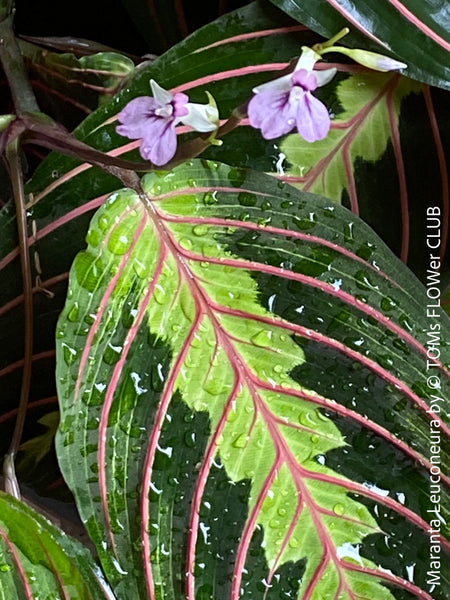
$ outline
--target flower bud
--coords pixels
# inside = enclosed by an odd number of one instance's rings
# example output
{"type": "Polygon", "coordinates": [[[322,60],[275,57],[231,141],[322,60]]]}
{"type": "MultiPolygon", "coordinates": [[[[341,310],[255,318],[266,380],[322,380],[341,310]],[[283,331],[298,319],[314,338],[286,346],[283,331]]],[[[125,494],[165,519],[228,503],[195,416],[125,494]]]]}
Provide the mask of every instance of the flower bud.
{"type": "Polygon", "coordinates": [[[358,49],[352,49],[344,47],[338,47],[334,46],[326,50],[340,53],[350,57],[356,62],[375,71],[385,72],[403,69],[408,66],[404,63],[398,61],[384,55],[369,51],[358,49]]]}

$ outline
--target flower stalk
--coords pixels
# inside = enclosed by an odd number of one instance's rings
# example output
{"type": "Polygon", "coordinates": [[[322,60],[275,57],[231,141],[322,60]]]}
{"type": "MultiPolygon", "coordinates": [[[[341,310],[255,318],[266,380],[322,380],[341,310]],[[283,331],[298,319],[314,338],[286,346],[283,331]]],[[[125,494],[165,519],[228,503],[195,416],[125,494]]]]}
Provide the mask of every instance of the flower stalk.
{"type": "Polygon", "coordinates": [[[322,43],[315,44],[312,49],[319,54],[322,54],[326,50],[332,47],[339,41],[344,37],[349,34],[350,30],[347,26],[343,28],[337,34],[328,40],[322,43]]]}
{"type": "Polygon", "coordinates": [[[334,52],[342,54],[349,57],[356,62],[370,69],[381,72],[386,72],[403,69],[408,66],[404,63],[396,60],[384,55],[366,50],[349,48],[334,45],[350,32],[349,28],[344,28],[330,39],[322,43],[315,44],[312,48],[316,53],[322,56],[327,53],[334,52]]]}

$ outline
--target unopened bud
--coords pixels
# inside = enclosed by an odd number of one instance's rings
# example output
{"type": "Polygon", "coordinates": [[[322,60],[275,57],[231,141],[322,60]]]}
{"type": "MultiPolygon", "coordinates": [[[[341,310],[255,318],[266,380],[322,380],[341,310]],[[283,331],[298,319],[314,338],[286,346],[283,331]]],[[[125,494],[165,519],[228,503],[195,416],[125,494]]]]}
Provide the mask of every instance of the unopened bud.
{"type": "Polygon", "coordinates": [[[351,58],[356,62],[376,71],[385,72],[403,69],[408,66],[404,63],[393,59],[384,55],[369,51],[358,49],[352,49],[344,47],[338,47],[334,46],[325,50],[326,51],[331,51],[343,54],[351,58]]]}

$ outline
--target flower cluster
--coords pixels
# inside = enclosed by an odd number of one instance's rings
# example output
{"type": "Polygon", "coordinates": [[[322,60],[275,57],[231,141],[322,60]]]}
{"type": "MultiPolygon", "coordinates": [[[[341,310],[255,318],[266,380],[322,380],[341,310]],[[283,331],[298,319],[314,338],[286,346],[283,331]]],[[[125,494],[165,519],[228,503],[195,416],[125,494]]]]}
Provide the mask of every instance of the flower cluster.
{"type": "Polygon", "coordinates": [[[121,124],[116,129],[117,133],[131,139],[141,139],[140,152],[142,157],[158,166],[164,165],[172,159],[175,154],[177,145],[176,125],[180,123],[187,125],[199,132],[211,132],[217,129],[219,124],[219,117],[217,109],[212,100],[206,105],[190,103],[187,95],[183,93],[177,93],[173,95],[158,85],[156,81],[151,80],[150,85],[154,97],[144,96],[136,98],[129,102],[119,114],[118,119],[121,124]]]}
{"type": "MultiPolygon", "coordinates": [[[[368,67],[382,72],[406,68],[405,64],[373,52],[334,46],[335,42],[349,32],[345,28],[329,41],[310,48],[304,47],[293,72],[253,88],[254,95],[248,104],[248,115],[251,126],[260,130],[264,139],[275,139],[296,129],[308,143],[326,138],[330,128],[330,117],[327,107],[311,93],[319,87],[329,83],[336,73],[336,68],[317,70],[313,68],[325,52],[339,52],[368,67]]],[[[168,163],[175,155],[177,144],[176,125],[180,123],[187,125],[197,132],[215,132],[219,126],[219,116],[217,108],[210,94],[208,105],[191,103],[185,93],[172,94],[151,80],[150,84],[153,96],[138,97],[128,103],[118,116],[120,124],[116,129],[118,133],[131,139],[141,139],[140,152],[143,158],[159,166],[168,163]]]]}

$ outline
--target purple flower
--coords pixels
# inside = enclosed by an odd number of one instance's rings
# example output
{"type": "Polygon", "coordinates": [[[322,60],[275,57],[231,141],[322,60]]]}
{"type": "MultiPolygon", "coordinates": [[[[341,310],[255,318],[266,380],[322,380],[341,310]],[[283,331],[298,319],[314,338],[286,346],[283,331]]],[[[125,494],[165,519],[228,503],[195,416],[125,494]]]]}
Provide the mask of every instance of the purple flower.
{"type": "Polygon", "coordinates": [[[330,118],[326,106],[311,94],[317,87],[327,84],[334,76],[337,69],[332,69],[321,71],[313,71],[313,65],[321,57],[309,48],[303,47],[301,56],[293,73],[279,78],[257,87],[252,91],[256,94],[249,103],[248,112],[250,123],[253,127],[260,129],[265,139],[273,139],[289,133],[296,127],[304,139],[310,142],[322,139],[327,136],[330,126],[330,118]]]}
{"type": "Polygon", "coordinates": [[[160,166],[165,164],[171,160],[175,154],[177,145],[176,125],[181,122],[200,132],[214,131],[218,126],[218,114],[217,109],[212,101],[206,105],[190,103],[187,95],[180,93],[173,95],[152,80],[150,81],[153,97],[147,96],[138,97],[129,102],[119,114],[118,119],[121,124],[116,129],[117,133],[131,139],[142,139],[140,150],[141,155],[145,160],[149,160],[156,165],[160,166]]]}

